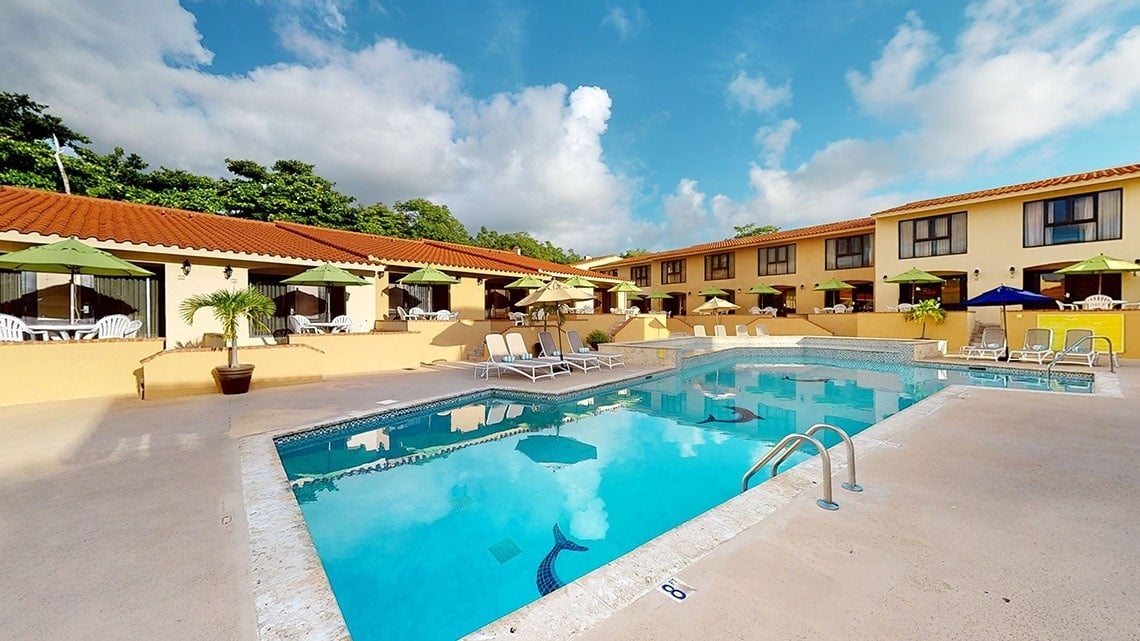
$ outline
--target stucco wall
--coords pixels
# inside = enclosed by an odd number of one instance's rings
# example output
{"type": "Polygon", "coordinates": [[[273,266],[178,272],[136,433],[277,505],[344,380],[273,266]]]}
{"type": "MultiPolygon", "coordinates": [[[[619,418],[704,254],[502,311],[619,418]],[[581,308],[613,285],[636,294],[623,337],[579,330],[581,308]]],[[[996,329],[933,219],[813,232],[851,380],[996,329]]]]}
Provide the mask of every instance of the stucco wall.
{"type": "MultiPolygon", "coordinates": [[[[213,377],[213,368],[226,364],[227,351],[197,348],[162,351],[142,360],[144,393],[143,398],[150,400],[169,397],[219,393],[213,377]]],[[[325,354],[310,346],[293,344],[272,346],[242,348],[239,353],[240,363],[255,365],[251,389],[320,381],[324,374],[325,354]]]]}
{"type": "Polygon", "coordinates": [[[157,339],[127,339],[129,340],[44,341],[13,343],[0,343],[0,360],[3,364],[3,372],[0,376],[0,406],[95,397],[130,397],[138,395],[138,373],[142,359],[162,349],[162,341],[157,339]]]}

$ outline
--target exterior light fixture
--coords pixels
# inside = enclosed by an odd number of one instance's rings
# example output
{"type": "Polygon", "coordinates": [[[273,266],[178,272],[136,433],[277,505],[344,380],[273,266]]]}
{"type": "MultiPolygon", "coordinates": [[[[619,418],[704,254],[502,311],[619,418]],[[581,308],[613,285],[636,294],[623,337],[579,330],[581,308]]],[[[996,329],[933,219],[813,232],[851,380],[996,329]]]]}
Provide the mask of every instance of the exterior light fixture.
{"type": "Polygon", "coordinates": [[[233,273],[233,267],[227,264],[223,270],[223,275],[226,280],[228,280],[232,277],[233,273]]]}
{"type": "Polygon", "coordinates": [[[1011,266],[1010,268],[1009,266],[1009,271],[1010,277],[1013,277],[1016,271],[1016,267],[1015,266],[1011,266]]]}
{"type": "Polygon", "coordinates": [[[973,275],[975,280],[978,280],[980,276],[980,270],[976,268],[976,269],[973,270],[973,275]]]}
{"type": "Polygon", "coordinates": [[[886,281],[888,277],[885,273],[882,277],[882,280],[886,281]]]}
{"type": "Polygon", "coordinates": [[[181,270],[184,276],[188,276],[190,274],[192,266],[189,260],[187,259],[182,262],[181,266],[181,270]]]}

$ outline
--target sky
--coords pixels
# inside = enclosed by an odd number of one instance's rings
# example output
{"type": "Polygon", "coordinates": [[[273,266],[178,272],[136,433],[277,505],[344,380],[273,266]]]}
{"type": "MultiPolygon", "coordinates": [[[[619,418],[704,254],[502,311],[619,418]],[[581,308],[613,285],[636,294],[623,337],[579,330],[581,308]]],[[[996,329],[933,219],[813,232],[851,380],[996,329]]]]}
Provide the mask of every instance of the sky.
{"type": "Polygon", "coordinates": [[[302,160],[363,204],[425,198],[446,205],[473,234],[483,225],[500,232],[523,231],[583,254],[601,255],[633,248],[665,249],[732,237],[734,225],[769,224],[785,229],[859,217],[910,201],[1140,161],[1140,0],[981,0],[974,2],[871,0],[671,1],[459,0],[0,0],[0,91],[27,93],[105,152],[118,145],[151,163],[223,177],[226,158],[302,160]]]}

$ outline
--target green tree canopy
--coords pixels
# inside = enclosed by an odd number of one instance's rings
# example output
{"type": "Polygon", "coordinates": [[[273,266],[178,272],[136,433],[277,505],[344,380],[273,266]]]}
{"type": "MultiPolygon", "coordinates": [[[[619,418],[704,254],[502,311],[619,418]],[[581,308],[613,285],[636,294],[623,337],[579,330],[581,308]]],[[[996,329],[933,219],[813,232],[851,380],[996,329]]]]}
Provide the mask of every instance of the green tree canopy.
{"type": "Polygon", "coordinates": [[[528,232],[523,231],[508,233],[500,233],[483,226],[474,239],[475,244],[482,247],[507,251],[512,251],[517,247],[523,255],[562,264],[567,264],[579,261],[581,257],[576,252],[558,247],[547,241],[543,242],[536,239],[528,232]]]}
{"type": "Polygon", "coordinates": [[[621,258],[629,258],[647,255],[651,252],[647,249],[641,248],[636,248],[634,249],[630,249],[623,252],[620,255],[621,258]]]}
{"type": "Polygon", "coordinates": [[[780,231],[780,227],[773,225],[759,225],[752,223],[747,223],[746,225],[734,226],[735,238],[742,238],[762,235],[774,233],[780,231]]]}
{"type": "Polygon", "coordinates": [[[410,200],[397,202],[392,209],[406,217],[410,237],[417,239],[422,238],[462,244],[472,244],[473,240],[470,234],[460,221],[456,219],[446,205],[438,205],[422,197],[410,200]]]}
{"type": "Polygon", "coordinates": [[[313,165],[294,160],[277,160],[270,169],[249,160],[226,159],[227,168],[238,177],[222,183],[220,191],[224,213],[234,216],[266,221],[286,221],[333,228],[352,229],[355,223],[352,203],[354,199],[336,191],[335,184],[315,174],[313,165]]]}

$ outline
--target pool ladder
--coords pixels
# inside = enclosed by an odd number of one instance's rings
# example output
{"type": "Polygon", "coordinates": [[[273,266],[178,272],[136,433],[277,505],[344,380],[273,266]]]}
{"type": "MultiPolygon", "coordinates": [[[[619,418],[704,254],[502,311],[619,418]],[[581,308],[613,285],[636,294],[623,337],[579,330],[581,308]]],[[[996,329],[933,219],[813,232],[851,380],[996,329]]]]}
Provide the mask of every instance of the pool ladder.
{"type": "Polygon", "coordinates": [[[832,471],[830,454],[820,441],[812,436],[817,432],[823,430],[833,431],[840,437],[845,446],[848,463],[848,481],[841,484],[842,488],[854,492],[861,492],[862,488],[857,483],[854,447],[849,435],[843,430],[830,424],[818,423],[801,433],[793,433],[784,437],[743,475],[741,482],[741,493],[747,491],[749,482],[753,476],[769,462],[776,459],[771,468],[771,477],[776,477],[780,465],[805,443],[811,445],[819,452],[824,468],[822,483],[822,498],[817,500],[817,506],[827,510],[838,510],[838,504],[832,500],[832,471]]]}

